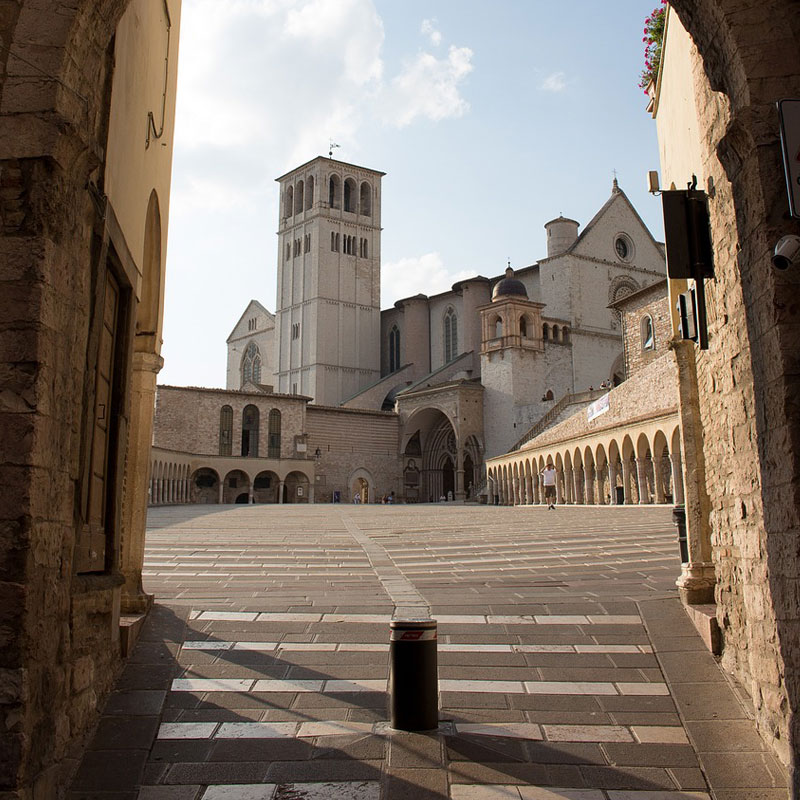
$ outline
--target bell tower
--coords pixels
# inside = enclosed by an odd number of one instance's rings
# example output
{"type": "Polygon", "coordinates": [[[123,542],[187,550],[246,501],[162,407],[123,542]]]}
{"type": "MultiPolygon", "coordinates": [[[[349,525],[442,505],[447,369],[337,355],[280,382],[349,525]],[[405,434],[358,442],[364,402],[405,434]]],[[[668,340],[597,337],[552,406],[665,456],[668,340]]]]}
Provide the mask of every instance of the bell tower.
{"type": "Polygon", "coordinates": [[[381,179],[385,173],[324,157],[317,157],[277,179],[280,186],[280,205],[277,281],[275,384],[277,392],[310,395],[316,404],[336,406],[380,378],[380,289],[381,179]]]}

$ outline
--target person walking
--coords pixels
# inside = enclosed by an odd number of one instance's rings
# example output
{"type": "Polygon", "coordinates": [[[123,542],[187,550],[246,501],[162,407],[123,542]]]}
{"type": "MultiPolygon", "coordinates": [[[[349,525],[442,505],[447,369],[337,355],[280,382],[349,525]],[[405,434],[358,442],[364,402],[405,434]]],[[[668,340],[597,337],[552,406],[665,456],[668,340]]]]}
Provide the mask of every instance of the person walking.
{"type": "Polygon", "coordinates": [[[545,492],[545,499],[548,504],[548,510],[555,510],[556,492],[556,471],[551,461],[546,466],[540,473],[542,478],[545,492]]]}

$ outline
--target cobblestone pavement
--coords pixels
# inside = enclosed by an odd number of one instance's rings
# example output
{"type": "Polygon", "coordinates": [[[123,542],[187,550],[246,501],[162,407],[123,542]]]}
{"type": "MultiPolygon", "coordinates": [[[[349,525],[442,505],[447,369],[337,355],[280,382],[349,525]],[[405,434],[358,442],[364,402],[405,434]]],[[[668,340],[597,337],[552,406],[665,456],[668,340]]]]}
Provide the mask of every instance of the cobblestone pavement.
{"type": "Polygon", "coordinates": [[[747,712],[692,628],[676,596],[677,546],[668,508],[604,508],[476,507],[452,504],[429,506],[232,506],[160,508],[150,511],[145,570],[146,587],[158,598],[79,769],[68,798],[75,800],[507,800],[785,800],[786,774],[762,745],[747,712]],[[396,608],[400,615],[430,612],[439,622],[440,728],[432,734],[395,733],[387,725],[388,622],[396,608]]]}

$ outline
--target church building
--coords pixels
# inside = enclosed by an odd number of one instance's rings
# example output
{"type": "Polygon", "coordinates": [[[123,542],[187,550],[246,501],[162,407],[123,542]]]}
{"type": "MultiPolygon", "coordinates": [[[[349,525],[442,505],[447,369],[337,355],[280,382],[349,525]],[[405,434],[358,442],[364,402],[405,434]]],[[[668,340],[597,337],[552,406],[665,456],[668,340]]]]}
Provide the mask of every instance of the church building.
{"type": "MultiPolygon", "coordinates": [[[[280,177],[276,311],[274,316],[256,300],[251,301],[228,339],[227,391],[251,395],[248,405],[217,391],[220,408],[197,451],[201,455],[265,459],[270,453],[267,430],[260,450],[258,421],[283,412],[284,440],[298,443],[290,458],[308,459],[306,468],[290,465],[304,489],[299,502],[351,499],[356,493],[368,500],[391,492],[406,502],[474,498],[485,486],[485,460],[508,452],[565,398],[597,387],[620,384],[624,376],[622,331],[617,300],[664,279],[664,246],[655,241],[615,179],[610,197],[581,233],[579,222],[560,216],[546,224],[547,256],[529,265],[491,277],[477,276],[458,282],[448,292],[399,299],[391,308],[380,311],[381,172],[319,156],[280,177]],[[293,397],[309,410],[289,417],[283,408],[293,397]],[[334,464],[331,453],[350,442],[350,456],[334,464]],[[379,429],[380,447],[370,448],[371,428],[379,429]],[[356,440],[365,463],[353,463],[356,440]],[[330,437],[351,430],[351,437],[334,443],[330,437]],[[285,428],[291,418],[300,423],[298,430],[285,428]],[[240,405],[249,420],[235,418],[240,405]]],[[[257,475],[237,474],[236,491],[230,492],[221,473],[210,492],[185,491],[185,498],[223,499],[298,501],[285,493],[280,464],[259,463],[259,475],[272,474],[281,491],[259,492],[253,486],[257,475]]],[[[184,438],[164,423],[174,391],[160,386],[156,407],[156,447],[175,448],[184,438]]],[[[198,463],[172,465],[188,478],[198,463]]],[[[164,491],[153,484],[156,497],[164,491]]]]}

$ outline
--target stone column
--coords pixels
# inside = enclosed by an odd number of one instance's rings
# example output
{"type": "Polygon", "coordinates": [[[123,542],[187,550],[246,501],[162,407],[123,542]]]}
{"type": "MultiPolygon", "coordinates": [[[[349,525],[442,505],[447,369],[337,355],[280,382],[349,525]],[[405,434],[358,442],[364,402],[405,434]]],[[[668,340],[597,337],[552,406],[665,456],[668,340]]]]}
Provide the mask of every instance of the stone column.
{"type": "Polygon", "coordinates": [[[682,454],[686,454],[684,480],[674,482],[677,500],[678,486],[682,487],[685,508],[689,555],[689,562],[682,565],[681,575],[676,582],[682,601],[686,604],[700,604],[713,602],[716,578],[711,549],[710,501],[706,488],[705,463],[702,436],[702,423],[700,419],[695,345],[691,341],[675,340],[670,346],[676,358],[678,370],[681,453],[677,455],[680,464],[682,454]]]}
{"type": "Polygon", "coordinates": [[[284,491],[284,481],[279,479],[278,492],[278,501],[277,499],[278,504],[283,504],[284,491]]]}
{"type": "Polygon", "coordinates": [[[459,449],[456,456],[455,484],[454,499],[457,500],[464,500],[466,496],[464,486],[464,465],[463,452],[459,449]]]}
{"type": "Polygon", "coordinates": [[[672,453],[670,457],[671,465],[673,488],[673,497],[675,505],[684,504],[685,501],[684,494],[682,464],[680,453],[672,453]]]}
{"type": "Polygon", "coordinates": [[[556,492],[557,504],[566,504],[566,491],[567,487],[566,472],[565,470],[559,470],[556,475],[556,492]]]}
{"type": "Polygon", "coordinates": [[[647,463],[648,459],[646,457],[636,458],[637,474],[637,481],[639,496],[639,504],[649,504],[652,502],[650,495],[647,478],[647,463]]]}
{"type": "Polygon", "coordinates": [[[630,459],[623,459],[621,463],[622,465],[622,477],[624,493],[624,504],[632,504],[631,483],[631,478],[630,459]]]}
{"type": "Polygon", "coordinates": [[[224,497],[224,478],[219,480],[218,503],[223,505],[224,497]]]}
{"type": "Polygon", "coordinates": [[[608,462],[608,479],[610,504],[615,505],[617,504],[616,489],[618,473],[616,463],[608,462]]]}
{"type": "Polygon", "coordinates": [[[654,475],[654,482],[655,502],[658,504],[664,504],[666,501],[666,494],[664,490],[664,462],[663,458],[653,459],[654,475]]]}
{"type": "Polygon", "coordinates": [[[156,382],[157,375],[163,365],[163,359],[158,355],[148,353],[134,352],[131,377],[130,416],[130,430],[137,435],[129,437],[125,466],[125,476],[127,491],[123,493],[123,503],[121,511],[120,548],[120,569],[125,581],[122,588],[121,603],[121,613],[134,614],[147,612],[153,601],[153,597],[144,592],[141,576],[144,554],[147,502],[147,489],[150,466],[150,452],[152,437],[156,382]]]}
{"type": "Polygon", "coordinates": [[[542,501],[540,482],[540,476],[537,472],[533,472],[531,478],[532,483],[533,503],[539,505],[542,501]]]}
{"type": "Polygon", "coordinates": [[[574,498],[573,500],[574,504],[581,504],[586,501],[582,498],[581,485],[583,481],[583,467],[573,467],[572,473],[574,498]]]}
{"type": "Polygon", "coordinates": [[[601,467],[602,468],[596,470],[596,487],[597,503],[600,505],[606,505],[606,493],[605,489],[608,484],[608,462],[601,467]]]}
{"type": "Polygon", "coordinates": [[[594,470],[592,466],[586,465],[584,468],[584,503],[588,505],[590,504],[594,504],[594,470]]]}

